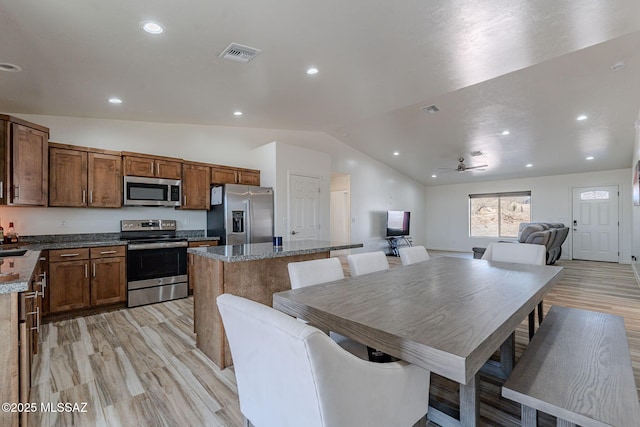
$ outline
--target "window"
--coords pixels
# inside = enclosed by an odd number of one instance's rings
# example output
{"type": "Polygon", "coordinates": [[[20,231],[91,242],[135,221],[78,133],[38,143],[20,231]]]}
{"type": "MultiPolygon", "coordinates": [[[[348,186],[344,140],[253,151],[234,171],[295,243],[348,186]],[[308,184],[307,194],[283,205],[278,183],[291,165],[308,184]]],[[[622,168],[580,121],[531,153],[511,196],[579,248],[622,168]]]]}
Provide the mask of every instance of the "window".
{"type": "Polygon", "coordinates": [[[589,191],[587,192],[582,192],[580,195],[581,200],[608,200],[609,198],[609,191],[589,191]]]}
{"type": "Polygon", "coordinates": [[[531,191],[524,191],[522,192],[496,193],[486,194],[473,194],[469,195],[469,232],[471,237],[517,237],[520,222],[531,222],[531,191]]]}

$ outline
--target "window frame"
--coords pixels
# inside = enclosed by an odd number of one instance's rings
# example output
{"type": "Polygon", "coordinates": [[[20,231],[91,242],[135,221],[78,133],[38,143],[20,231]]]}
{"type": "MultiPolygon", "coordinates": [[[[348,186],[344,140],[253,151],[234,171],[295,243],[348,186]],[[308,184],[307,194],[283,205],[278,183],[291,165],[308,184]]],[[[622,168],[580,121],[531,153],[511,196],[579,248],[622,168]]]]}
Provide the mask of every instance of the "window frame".
{"type": "Polygon", "coordinates": [[[501,235],[502,224],[501,217],[502,219],[501,205],[502,207],[501,198],[505,197],[529,197],[529,222],[531,221],[532,211],[532,193],[529,189],[525,191],[499,192],[489,193],[484,193],[468,194],[468,236],[471,238],[503,238],[510,239],[517,238],[517,236],[505,236],[501,235]],[[497,227],[498,225],[498,231],[497,235],[487,236],[478,236],[472,234],[472,200],[477,198],[497,198],[497,202],[498,210],[497,214],[498,220],[497,227]]]}

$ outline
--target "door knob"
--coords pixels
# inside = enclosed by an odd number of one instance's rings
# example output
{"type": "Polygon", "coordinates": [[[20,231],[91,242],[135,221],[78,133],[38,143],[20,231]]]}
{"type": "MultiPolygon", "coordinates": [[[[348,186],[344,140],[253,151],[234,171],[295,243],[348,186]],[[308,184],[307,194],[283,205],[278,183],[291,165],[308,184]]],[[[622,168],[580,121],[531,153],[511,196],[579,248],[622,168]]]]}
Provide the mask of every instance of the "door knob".
{"type": "Polygon", "coordinates": [[[298,233],[294,230],[292,231],[291,232],[292,235],[294,235],[298,233]]]}

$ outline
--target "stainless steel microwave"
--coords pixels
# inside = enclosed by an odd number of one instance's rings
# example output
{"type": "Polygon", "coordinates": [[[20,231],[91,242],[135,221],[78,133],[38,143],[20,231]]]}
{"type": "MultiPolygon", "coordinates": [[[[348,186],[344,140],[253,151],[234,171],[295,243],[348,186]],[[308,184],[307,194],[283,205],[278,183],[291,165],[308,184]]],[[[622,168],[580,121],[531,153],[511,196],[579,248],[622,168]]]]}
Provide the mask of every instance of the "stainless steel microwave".
{"type": "Polygon", "coordinates": [[[124,206],[162,206],[175,207],[181,205],[181,181],[169,179],[140,177],[134,176],[124,176],[124,206]]]}

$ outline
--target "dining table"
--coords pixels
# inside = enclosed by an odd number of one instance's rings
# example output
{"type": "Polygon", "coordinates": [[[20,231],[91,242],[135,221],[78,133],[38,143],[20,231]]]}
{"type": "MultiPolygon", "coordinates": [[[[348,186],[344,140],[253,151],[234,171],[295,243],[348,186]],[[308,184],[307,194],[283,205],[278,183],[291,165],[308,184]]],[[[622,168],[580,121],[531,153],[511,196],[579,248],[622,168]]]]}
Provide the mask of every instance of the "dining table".
{"type": "Polygon", "coordinates": [[[442,426],[477,426],[480,418],[479,371],[489,368],[504,378],[509,374],[515,361],[515,329],[533,311],[544,296],[562,277],[562,267],[501,262],[444,256],[414,264],[326,283],[273,294],[273,308],[306,321],[323,330],[333,331],[459,383],[459,410],[431,403],[427,415],[430,420],[442,426]],[[500,348],[500,366],[490,366],[490,358],[500,348]]]}

